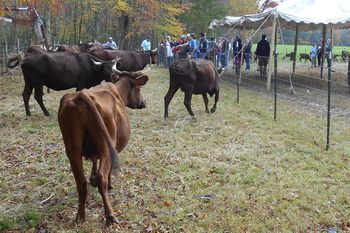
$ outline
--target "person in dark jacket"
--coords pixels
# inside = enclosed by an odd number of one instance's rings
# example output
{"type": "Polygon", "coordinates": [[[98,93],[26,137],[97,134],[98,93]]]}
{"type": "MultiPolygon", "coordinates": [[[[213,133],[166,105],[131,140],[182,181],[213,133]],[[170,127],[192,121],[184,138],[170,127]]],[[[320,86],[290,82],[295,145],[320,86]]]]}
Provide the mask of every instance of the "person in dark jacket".
{"type": "Polygon", "coordinates": [[[246,71],[249,71],[250,69],[250,63],[252,55],[252,50],[251,52],[252,44],[250,40],[251,39],[248,39],[246,44],[244,48],[244,60],[246,64],[246,71]]]}
{"type": "Polygon", "coordinates": [[[239,36],[236,36],[236,38],[233,43],[233,61],[235,65],[235,73],[238,75],[240,71],[241,63],[242,44],[242,42],[239,36]]]}
{"type": "Polygon", "coordinates": [[[266,76],[266,71],[267,65],[269,61],[270,50],[270,46],[266,39],[266,35],[264,33],[262,36],[262,39],[258,42],[256,52],[256,54],[258,58],[258,62],[260,73],[260,77],[263,78],[263,76],[266,76]]]}
{"type": "Polygon", "coordinates": [[[203,32],[200,33],[201,37],[199,43],[200,58],[204,59],[208,59],[207,49],[208,47],[208,42],[206,36],[207,35],[203,32]]]}

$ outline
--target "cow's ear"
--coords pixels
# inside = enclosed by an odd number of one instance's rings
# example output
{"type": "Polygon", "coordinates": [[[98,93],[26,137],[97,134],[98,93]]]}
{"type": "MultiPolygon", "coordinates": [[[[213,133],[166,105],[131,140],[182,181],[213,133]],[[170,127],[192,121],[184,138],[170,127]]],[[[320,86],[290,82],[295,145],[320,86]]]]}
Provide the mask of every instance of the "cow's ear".
{"type": "Polygon", "coordinates": [[[137,86],[142,86],[146,84],[148,80],[148,76],[147,75],[143,75],[139,77],[135,80],[137,86]]]}

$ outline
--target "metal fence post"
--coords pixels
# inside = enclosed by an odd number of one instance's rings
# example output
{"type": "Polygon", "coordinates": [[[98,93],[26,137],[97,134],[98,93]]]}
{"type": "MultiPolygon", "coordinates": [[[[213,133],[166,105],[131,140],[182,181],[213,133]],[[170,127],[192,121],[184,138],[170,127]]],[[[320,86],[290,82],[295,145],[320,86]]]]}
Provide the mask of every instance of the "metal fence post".
{"type": "Polygon", "coordinates": [[[331,82],[332,62],[331,57],[332,59],[332,53],[330,50],[327,57],[328,69],[328,96],[327,113],[327,131],[326,146],[326,150],[330,149],[329,148],[330,140],[330,115],[331,93],[331,82]]]}

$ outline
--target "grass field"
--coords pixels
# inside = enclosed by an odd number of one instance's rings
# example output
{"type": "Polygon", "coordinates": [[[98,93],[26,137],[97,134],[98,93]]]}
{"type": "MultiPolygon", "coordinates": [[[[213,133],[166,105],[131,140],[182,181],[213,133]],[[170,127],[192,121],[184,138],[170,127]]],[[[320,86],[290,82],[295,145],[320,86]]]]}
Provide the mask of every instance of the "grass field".
{"type": "MultiPolygon", "coordinates": [[[[32,116],[26,118],[21,95],[24,81],[22,76],[0,77],[0,232],[214,232],[327,232],[330,228],[340,232],[350,232],[350,163],[349,124],[340,119],[332,118],[331,146],[329,151],[325,151],[325,118],[299,108],[287,101],[279,101],[278,119],[274,122],[271,96],[243,89],[239,105],[235,101],[235,86],[222,80],[219,105],[216,114],[205,114],[202,96],[193,96],[192,105],[196,118],[190,117],[183,103],[183,93],[178,92],[170,104],[168,121],[163,119],[163,99],[169,84],[168,71],[154,67],[149,74],[150,80],[142,90],[149,106],[142,110],[128,110],[132,128],[131,141],[121,154],[122,166],[120,180],[114,179],[114,190],[111,196],[112,205],[118,216],[119,224],[105,228],[102,200],[97,190],[89,186],[87,205],[87,221],[78,225],[74,223],[78,201],[74,180],[65,151],[57,121],[57,112],[60,99],[64,92],[52,92],[44,96],[45,103],[52,115],[46,118],[32,97],[30,104],[32,116]]],[[[90,169],[90,162],[85,161],[85,171],[88,176],[90,169]]]]}

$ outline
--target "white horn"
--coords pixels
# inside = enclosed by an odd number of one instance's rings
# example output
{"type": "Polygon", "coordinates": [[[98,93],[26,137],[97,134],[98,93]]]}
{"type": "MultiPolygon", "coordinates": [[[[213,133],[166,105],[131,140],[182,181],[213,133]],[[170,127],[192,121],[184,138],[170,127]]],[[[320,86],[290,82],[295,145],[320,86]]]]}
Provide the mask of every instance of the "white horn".
{"type": "Polygon", "coordinates": [[[90,58],[93,62],[94,64],[99,66],[102,65],[102,62],[95,61],[91,58],[90,58]]]}

